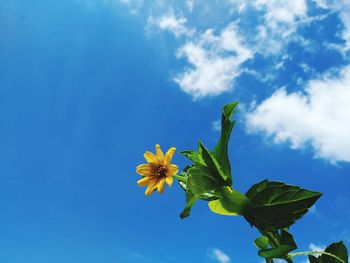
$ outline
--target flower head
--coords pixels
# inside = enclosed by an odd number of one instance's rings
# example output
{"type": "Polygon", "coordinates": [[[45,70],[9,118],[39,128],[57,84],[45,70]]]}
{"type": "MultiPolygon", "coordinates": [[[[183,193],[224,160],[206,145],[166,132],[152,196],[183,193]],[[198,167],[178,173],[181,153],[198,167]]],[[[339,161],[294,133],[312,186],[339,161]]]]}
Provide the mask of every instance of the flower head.
{"type": "Polygon", "coordinates": [[[178,173],[178,166],[170,163],[173,156],[176,150],[175,146],[171,148],[164,154],[162,151],[159,144],[155,145],[156,151],[156,155],[151,152],[147,151],[144,153],[144,157],[148,163],[146,164],[137,165],[136,172],[144,177],[137,182],[139,186],[147,186],[145,193],[146,195],[150,195],[157,189],[160,194],[164,191],[164,184],[166,183],[171,187],[173,180],[172,176],[178,173]]]}

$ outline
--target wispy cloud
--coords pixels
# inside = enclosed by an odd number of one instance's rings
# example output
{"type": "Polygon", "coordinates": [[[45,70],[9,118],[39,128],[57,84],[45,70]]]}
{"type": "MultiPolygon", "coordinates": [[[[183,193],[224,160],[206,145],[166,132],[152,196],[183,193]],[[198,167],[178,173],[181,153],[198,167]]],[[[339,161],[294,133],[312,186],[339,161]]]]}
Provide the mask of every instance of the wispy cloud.
{"type": "Polygon", "coordinates": [[[341,71],[338,77],[327,77],[310,81],[306,87],[304,93],[298,92],[289,93],[283,88],[279,89],[268,98],[258,105],[246,116],[247,128],[249,132],[257,133],[261,133],[273,138],[274,143],[282,143],[289,142],[292,149],[300,149],[311,145],[315,158],[322,158],[332,163],[341,161],[350,162],[350,142],[348,138],[350,131],[350,65],[341,71]]]}
{"type": "Polygon", "coordinates": [[[148,17],[147,21],[147,25],[148,29],[157,28],[168,31],[172,33],[177,37],[181,36],[182,35],[190,35],[195,31],[192,29],[190,29],[186,26],[187,20],[180,11],[176,13],[171,8],[167,13],[158,17],[150,16],[148,17]]]}
{"type": "MultiPolygon", "coordinates": [[[[143,0],[119,0],[120,3],[128,7],[131,13],[134,14],[138,14],[143,6],[144,4],[143,0]]],[[[111,3],[116,2],[116,0],[105,0],[105,3],[111,3]]]]}
{"type": "Polygon", "coordinates": [[[310,243],[309,247],[310,251],[324,251],[326,248],[326,246],[322,245],[317,245],[313,243],[310,243]]]}
{"type": "Polygon", "coordinates": [[[224,263],[230,263],[231,261],[230,257],[221,250],[216,248],[215,248],[211,250],[210,254],[211,258],[217,261],[217,262],[224,263]]]}
{"type": "Polygon", "coordinates": [[[217,120],[212,122],[212,129],[215,131],[221,131],[221,120],[219,119],[217,120]]]}
{"type": "Polygon", "coordinates": [[[192,12],[194,8],[195,1],[193,0],[186,0],[186,5],[190,13],[191,12],[192,12]]]}
{"type": "Polygon", "coordinates": [[[343,26],[340,30],[339,34],[345,42],[345,45],[339,48],[344,52],[347,52],[350,48],[350,5],[348,0],[312,0],[321,8],[330,10],[339,14],[339,17],[342,22],[343,26]]]}
{"type": "Polygon", "coordinates": [[[189,41],[183,46],[179,50],[177,54],[178,58],[185,58],[191,66],[187,68],[173,79],[180,87],[183,91],[193,96],[195,99],[207,96],[215,96],[232,89],[233,80],[241,73],[240,66],[246,61],[252,57],[252,53],[250,49],[244,46],[237,31],[236,24],[231,23],[217,35],[210,29],[201,34],[198,39],[189,41]]]}
{"type": "Polygon", "coordinates": [[[307,4],[305,0],[297,0],[293,1],[283,0],[259,0],[255,2],[254,7],[258,10],[263,11],[262,22],[257,26],[258,30],[258,34],[256,35],[257,51],[263,54],[279,54],[281,50],[291,39],[291,38],[296,31],[298,26],[298,21],[299,21],[307,16],[307,4]]]}
{"type": "MultiPolygon", "coordinates": [[[[179,48],[176,53],[177,58],[183,59],[187,62],[184,67],[173,79],[183,91],[198,99],[210,96],[216,96],[233,89],[236,84],[235,80],[244,72],[258,72],[247,61],[254,61],[257,57],[262,56],[268,61],[272,62],[269,70],[260,76],[259,81],[272,80],[278,76],[277,71],[286,70],[285,57],[293,59],[292,54],[287,54],[289,43],[294,43],[307,52],[315,52],[315,46],[326,46],[334,48],[336,44],[325,41],[320,44],[299,32],[307,27],[314,26],[325,19],[332,12],[337,12],[344,25],[338,31],[347,44],[347,38],[350,44],[350,16],[346,10],[350,9],[345,1],[333,1],[313,0],[317,2],[302,0],[289,1],[285,0],[260,0],[253,2],[249,2],[241,0],[230,0],[223,3],[228,7],[222,10],[221,17],[231,16],[236,18],[224,23],[214,16],[209,18],[207,10],[221,10],[219,5],[214,1],[210,3],[198,0],[184,0],[177,4],[173,3],[171,7],[168,6],[168,11],[159,16],[148,16],[148,28],[156,28],[174,33],[178,40],[179,48]],[[330,12],[326,13],[309,11],[315,7],[319,10],[327,8],[330,12]],[[192,13],[197,6],[197,12],[194,20],[192,13]],[[205,27],[199,22],[205,20],[205,27]]],[[[309,72],[313,72],[314,68],[306,63],[302,63],[305,69],[309,66],[309,72]]],[[[336,46],[337,51],[344,52],[344,47],[336,46]]]]}

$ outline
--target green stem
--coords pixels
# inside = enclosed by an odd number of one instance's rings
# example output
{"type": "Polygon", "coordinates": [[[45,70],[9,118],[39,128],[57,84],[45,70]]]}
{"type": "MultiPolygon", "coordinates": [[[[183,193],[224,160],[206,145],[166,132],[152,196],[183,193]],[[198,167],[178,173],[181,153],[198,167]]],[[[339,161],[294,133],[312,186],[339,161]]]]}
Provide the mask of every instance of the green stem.
{"type": "MultiPolygon", "coordinates": [[[[263,235],[267,237],[269,239],[270,243],[273,247],[278,247],[280,245],[279,242],[275,236],[271,232],[263,230],[258,228],[259,232],[263,235]]],[[[286,257],[282,259],[286,260],[286,262],[291,263],[293,263],[294,262],[291,256],[290,258],[289,255],[286,255],[286,257]]],[[[266,258],[266,263],[270,262],[267,259],[266,258]]]]}
{"type": "Polygon", "coordinates": [[[186,183],[187,181],[187,177],[176,175],[171,176],[175,179],[177,179],[181,181],[186,183]]]}
{"type": "Polygon", "coordinates": [[[315,251],[306,251],[308,252],[303,252],[289,253],[289,256],[292,257],[302,255],[306,255],[319,254],[323,254],[338,260],[340,262],[345,263],[347,263],[335,255],[327,252],[315,251]]]}

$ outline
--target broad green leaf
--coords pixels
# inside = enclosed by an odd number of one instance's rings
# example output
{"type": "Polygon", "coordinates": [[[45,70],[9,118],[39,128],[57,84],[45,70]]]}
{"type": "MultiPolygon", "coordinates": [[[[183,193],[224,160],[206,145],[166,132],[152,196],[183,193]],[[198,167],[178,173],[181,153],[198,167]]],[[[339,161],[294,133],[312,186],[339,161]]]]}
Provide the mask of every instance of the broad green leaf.
{"type": "Polygon", "coordinates": [[[301,218],[322,194],[321,193],[305,190],[299,187],[285,184],[280,182],[269,182],[267,179],[250,188],[246,194],[246,196],[250,199],[251,203],[250,209],[245,215],[245,217],[250,224],[263,229],[270,228],[280,229],[283,228],[288,227],[294,223],[297,219],[301,218]]]}
{"type": "Polygon", "coordinates": [[[233,103],[225,105],[222,110],[222,116],[221,135],[219,140],[216,146],[213,151],[213,153],[216,158],[222,167],[223,171],[228,178],[229,184],[232,185],[231,167],[228,155],[228,145],[231,133],[234,126],[236,122],[235,121],[231,121],[231,119],[239,102],[233,102],[233,103]]]}
{"type": "MultiPolygon", "coordinates": [[[[348,253],[347,249],[342,241],[334,243],[333,243],[326,248],[325,251],[326,252],[330,253],[336,256],[342,260],[346,263],[348,263],[348,253]]],[[[322,254],[318,259],[319,263],[340,263],[340,261],[334,258],[327,255],[322,254]]]]}
{"type": "Polygon", "coordinates": [[[268,238],[265,236],[260,236],[259,238],[255,239],[254,244],[256,247],[262,250],[264,250],[268,249],[269,241],[268,243],[268,238]]]}
{"type": "Polygon", "coordinates": [[[258,255],[266,258],[284,258],[291,251],[296,249],[297,247],[294,240],[292,235],[286,231],[285,230],[281,230],[281,234],[282,235],[278,236],[278,241],[279,245],[275,247],[268,249],[259,250],[258,255]]]}
{"type": "Polygon", "coordinates": [[[205,166],[198,164],[194,165],[196,166],[191,167],[188,171],[189,176],[188,177],[186,187],[186,205],[185,210],[181,213],[180,217],[183,218],[188,216],[190,212],[191,208],[198,199],[202,198],[211,197],[215,194],[215,190],[220,187],[224,185],[225,183],[221,177],[217,177],[218,174],[212,172],[212,170],[205,166]]]}
{"type": "MultiPolygon", "coordinates": [[[[204,193],[200,196],[200,199],[207,201],[211,201],[216,200],[221,197],[219,196],[221,195],[218,195],[215,191],[212,191],[204,193]]],[[[187,183],[180,181],[178,181],[178,182],[182,189],[186,191],[187,187],[187,183]]]]}
{"type": "MultiPolygon", "coordinates": [[[[189,215],[191,208],[197,200],[201,198],[208,200],[213,200],[217,189],[223,186],[229,186],[229,183],[226,181],[227,177],[224,173],[220,165],[213,154],[200,142],[199,143],[198,152],[192,151],[186,151],[181,153],[194,162],[190,167],[186,168],[185,172],[188,176],[187,182],[186,184],[182,183],[182,186],[184,186],[186,191],[186,205],[184,211],[180,214],[181,218],[187,217],[189,215]]],[[[220,195],[216,195],[215,200],[221,197],[220,195]]]]}
{"type": "MultiPolygon", "coordinates": [[[[217,195],[216,195],[214,191],[204,193],[198,197],[198,194],[197,196],[193,194],[191,190],[187,188],[188,180],[187,178],[187,182],[179,181],[178,182],[179,184],[183,189],[186,193],[185,198],[186,196],[186,204],[185,208],[180,215],[181,218],[184,218],[188,216],[193,205],[199,198],[208,201],[216,200],[217,199],[221,197],[217,195]]],[[[182,176],[189,178],[190,173],[189,172],[190,168],[195,168],[195,166],[191,165],[193,166],[188,166],[184,168],[184,169],[181,173],[182,176]]]]}
{"type": "Polygon", "coordinates": [[[219,199],[209,202],[208,206],[212,212],[223,215],[232,216],[243,215],[244,211],[249,204],[250,203],[248,198],[244,195],[235,190],[233,190],[229,187],[223,187],[219,189],[217,189],[217,192],[221,193],[222,197],[219,199]]]}
{"type": "Polygon", "coordinates": [[[204,161],[207,168],[208,166],[208,168],[212,174],[212,176],[216,178],[219,182],[220,181],[219,185],[226,185],[230,186],[231,184],[226,183],[227,175],[225,175],[221,166],[212,153],[204,146],[202,142],[199,142],[199,147],[200,151],[202,154],[202,158],[204,161]]]}

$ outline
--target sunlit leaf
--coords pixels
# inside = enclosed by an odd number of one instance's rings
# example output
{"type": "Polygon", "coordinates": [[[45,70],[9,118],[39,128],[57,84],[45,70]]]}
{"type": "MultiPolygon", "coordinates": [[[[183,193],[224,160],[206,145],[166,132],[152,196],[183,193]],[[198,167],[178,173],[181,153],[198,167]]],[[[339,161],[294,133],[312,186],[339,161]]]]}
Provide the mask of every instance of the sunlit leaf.
{"type": "Polygon", "coordinates": [[[254,244],[256,247],[262,250],[264,250],[268,249],[269,241],[268,243],[268,238],[265,236],[260,236],[259,238],[255,239],[254,244]]]}
{"type": "Polygon", "coordinates": [[[244,211],[249,204],[249,199],[244,195],[235,190],[233,190],[229,187],[223,187],[219,189],[216,190],[223,196],[219,199],[209,202],[208,207],[209,205],[210,210],[218,214],[230,216],[234,216],[241,215],[245,212],[244,211]]]}
{"type": "Polygon", "coordinates": [[[233,102],[233,103],[225,105],[222,110],[221,129],[221,135],[219,140],[216,146],[213,151],[213,154],[220,164],[223,170],[223,171],[228,178],[229,183],[232,184],[231,167],[228,155],[228,145],[231,133],[234,126],[236,122],[235,121],[231,121],[231,119],[239,102],[233,102]]]}

